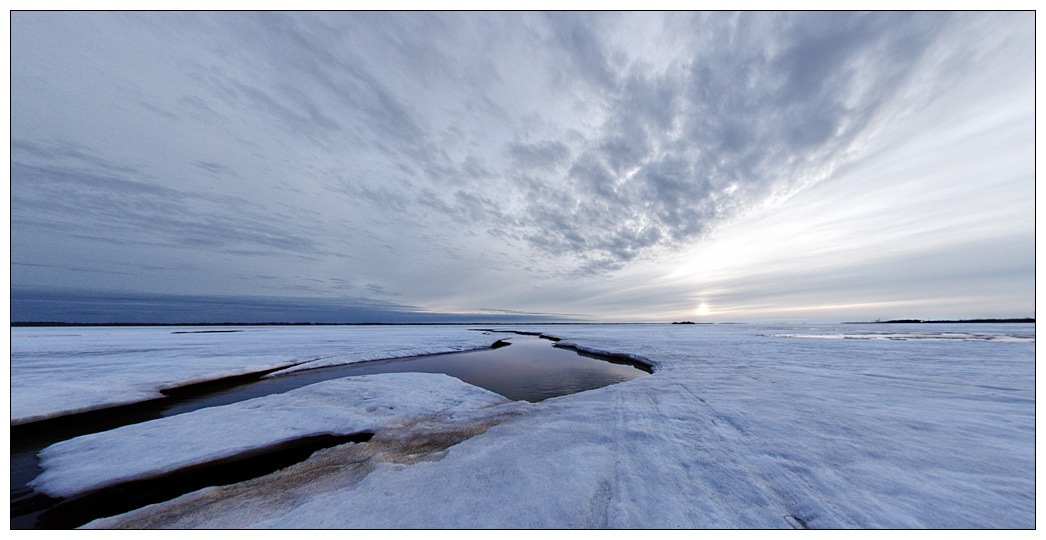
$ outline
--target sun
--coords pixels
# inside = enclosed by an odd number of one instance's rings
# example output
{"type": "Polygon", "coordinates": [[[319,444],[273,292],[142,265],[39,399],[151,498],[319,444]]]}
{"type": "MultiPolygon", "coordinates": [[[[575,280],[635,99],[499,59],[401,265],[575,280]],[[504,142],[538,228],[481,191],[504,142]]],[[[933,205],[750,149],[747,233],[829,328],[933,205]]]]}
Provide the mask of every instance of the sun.
{"type": "Polygon", "coordinates": [[[706,303],[702,303],[697,307],[696,311],[697,315],[703,316],[708,314],[709,312],[709,308],[707,304],[706,303]]]}

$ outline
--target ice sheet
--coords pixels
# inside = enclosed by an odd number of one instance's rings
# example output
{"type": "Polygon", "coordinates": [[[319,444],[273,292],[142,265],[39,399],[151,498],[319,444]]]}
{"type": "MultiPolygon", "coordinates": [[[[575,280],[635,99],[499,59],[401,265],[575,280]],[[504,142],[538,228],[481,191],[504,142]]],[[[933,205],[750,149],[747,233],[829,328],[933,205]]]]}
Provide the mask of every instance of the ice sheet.
{"type": "Polygon", "coordinates": [[[491,345],[497,338],[459,326],[334,326],[312,327],[262,326],[228,327],[131,327],[11,328],[11,420],[16,424],[67,414],[161,397],[160,389],[196,382],[281,367],[326,365],[376,359],[472,349],[491,345]]]}
{"type": "MultiPolygon", "coordinates": [[[[627,527],[631,528],[778,527],[845,528],[1026,528],[1034,526],[1034,341],[944,340],[795,339],[774,334],[824,335],[881,329],[846,326],[674,325],[565,325],[514,328],[548,333],[589,348],[643,356],[661,367],[652,376],[534,404],[523,416],[454,445],[436,460],[377,467],[358,482],[337,481],[339,472],[304,484],[296,474],[274,475],[258,488],[205,489],[172,501],[92,523],[92,527],[467,527],[627,527]]],[[[977,334],[1034,337],[1032,325],[977,325],[977,334]]],[[[925,326],[893,327],[889,331],[932,331],[925,326]]]]}
{"type": "Polygon", "coordinates": [[[504,397],[441,374],[397,373],[344,378],[311,385],[288,392],[121,427],[113,430],[73,438],[47,447],[39,455],[44,471],[29,484],[40,492],[57,497],[67,497],[123,482],[152,477],[194,464],[203,463],[235,455],[245,451],[312,435],[343,435],[392,429],[409,422],[437,415],[452,417],[456,412],[472,410],[507,402],[504,397]]]}

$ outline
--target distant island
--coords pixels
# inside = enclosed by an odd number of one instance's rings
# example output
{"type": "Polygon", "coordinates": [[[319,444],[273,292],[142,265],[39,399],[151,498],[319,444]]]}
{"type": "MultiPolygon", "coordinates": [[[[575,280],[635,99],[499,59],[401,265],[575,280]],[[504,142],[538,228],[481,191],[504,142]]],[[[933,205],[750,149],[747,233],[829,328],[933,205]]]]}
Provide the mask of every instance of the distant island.
{"type": "Polygon", "coordinates": [[[909,323],[1002,323],[1035,323],[1035,318],[1010,318],[1006,319],[974,319],[952,320],[932,320],[910,319],[901,319],[884,321],[880,320],[863,322],[845,322],[841,324],[886,324],[909,323]]]}

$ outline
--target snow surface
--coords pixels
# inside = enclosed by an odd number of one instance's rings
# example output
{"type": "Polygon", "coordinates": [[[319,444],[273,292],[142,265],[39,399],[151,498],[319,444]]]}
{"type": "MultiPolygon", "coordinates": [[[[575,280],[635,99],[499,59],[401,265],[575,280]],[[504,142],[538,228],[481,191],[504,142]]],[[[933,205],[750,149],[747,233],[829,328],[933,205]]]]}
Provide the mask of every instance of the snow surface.
{"type": "MultiPolygon", "coordinates": [[[[813,528],[1034,528],[1034,326],[1023,323],[956,327],[948,325],[579,325],[513,327],[519,330],[544,332],[587,348],[641,356],[661,367],[654,374],[619,384],[531,404],[512,404],[461,411],[452,422],[428,424],[460,431],[463,421],[483,425],[462,441],[422,458],[398,461],[378,452],[365,469],[349,467],[364,448],[380,448],[378,440],[321,451],[305,462],[265,477],[231,486],[207,488],[169,501],[91,523],[88,527],[436,528],[575,527],[650,528],[777,528],[805,526],[813,528]],[[940,331],[975,333],[1001,339],[805,339],[788,336],[914,334],[940,331]],[[512,416],[497,411],[505,406],[520,406],[512,416]]],[[[213,434],[238,421],[230,418],[211,427],[213,434]]],[[[314,329],[314,340],[322,341],[324,329],[314,329]]],[[[292,413],[280,417],[296,423],[292,413]]],[[[165,435],[173,448],[181,444],[165,435]]]]}
{"type": "Polygon", "coordinates": [[[312,327],[284,326],[206,327],[100,327],[44,328],[19,327],[11,329],[11,424],[19,424],[72,413],[163,397],[159,390],[181,385],[276,368],[304,367],[465,350],[490,346],[497,338],[459,326],[334,326],[312,327]]]}
{"type": "Polygon", "coordinates": [[[397,373],[353,377],[323,382],[287,392],[126,426],[103,432],[76,437],[47,447],[39,455],[43,472],[28,484],[38,491],[54,497],[67,497],[123,482],[153,477],[185,467],[236,455],[249,450],[313,435],[344,435],[388,429],[435,415],[453,416],[456,410],[471,410],[508,402],[505,397],[442,374],[397,373]]]}
{"type": "Polygon", "coordinates": [[[918,339],[937,340],[988,341],[1035,342],[1033,329],[1011,328],[1009,332],[998,333],[965,332],[946,329],[940,329],[936,331],[916,330],[887,331],[879,330],[866,330],[858,332],[849,332],[837,331],[833,333],[816,334],[812,333],[794,333],[768,334],[775,337],[813,338],[820,339],[866,339],[889,340],[914,340],[918,339]]]}

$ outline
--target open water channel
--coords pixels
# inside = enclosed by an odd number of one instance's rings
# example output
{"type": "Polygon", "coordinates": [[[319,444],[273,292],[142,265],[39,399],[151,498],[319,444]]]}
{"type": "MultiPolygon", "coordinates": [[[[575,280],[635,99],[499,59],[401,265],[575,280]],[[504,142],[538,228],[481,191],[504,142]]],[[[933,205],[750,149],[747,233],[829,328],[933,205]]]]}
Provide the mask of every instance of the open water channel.
{"type": "MultiPolygon", "coordinates": [[[[533,336],[514,335],[500,340],[490,349],[396,359],[379,360],[304,370],[252,380],[193,386],[182,391],[171,392],[168,397],[137,405],[94,414],[66,422],[52,422],[37,429],[27,426],[12,431],[11,464],[12,528],[62,528],[64,523],[74,526],[90,516],[67,519],[56,515],[61,507],[75,506],[36,493],[25,485],[41,472],[36,454],[50,444],[85,434],[154,419],[288,391],[323,381],[358,375],[405,372],[443,373],[502,395],[509,399],[535,402],[627,381],[648,374],[651,368],[641,364],[624,362],[553,346],[550,342],[533,336]]],[[[292,459],[303,460],[315,449],[299,449],[292,459]]],[[[138,497],[144,500],[174,497],[165,493],[138,497]]],[[[259,467],[257,476],[272,471],[270,467],[259,467]]],[[[227,484],[245,479],[230,478],[227,484]]]]}

